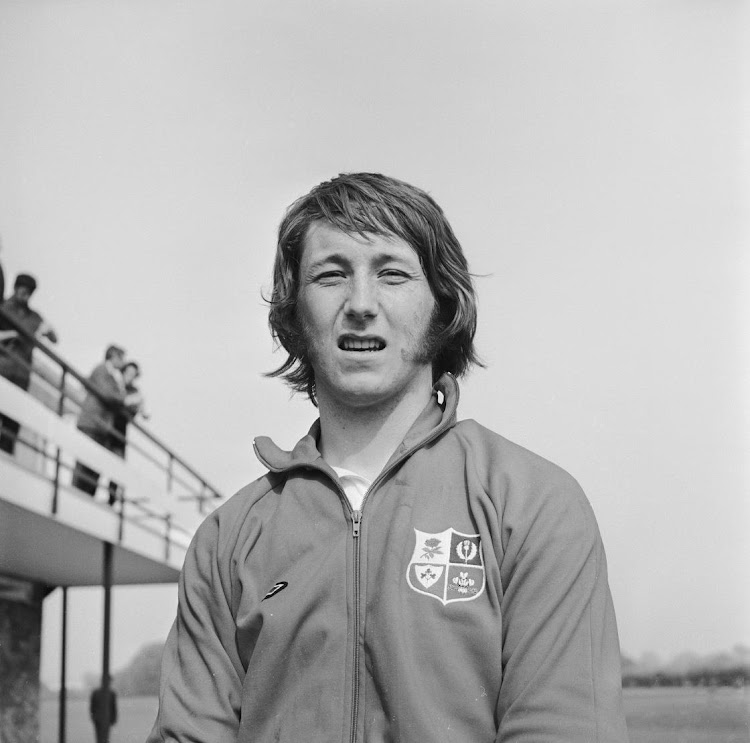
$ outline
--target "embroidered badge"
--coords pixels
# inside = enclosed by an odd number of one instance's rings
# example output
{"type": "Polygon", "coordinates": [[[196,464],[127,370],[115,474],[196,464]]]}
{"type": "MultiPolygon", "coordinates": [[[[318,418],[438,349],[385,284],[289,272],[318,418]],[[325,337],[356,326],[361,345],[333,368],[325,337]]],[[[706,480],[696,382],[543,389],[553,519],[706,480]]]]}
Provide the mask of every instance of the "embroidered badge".
{"type": "Polygon", "coordinates": [[[467,601],[475,599],[483,592],[485,584],[485,572],[479,534],[464,534],[450,528],[440,533],[428,533],[415,529],[416,543],[413,555],[408,567],[406,576],[409,586],[415,591],[435,598],[445,605],[454,601],[467,601]]]}

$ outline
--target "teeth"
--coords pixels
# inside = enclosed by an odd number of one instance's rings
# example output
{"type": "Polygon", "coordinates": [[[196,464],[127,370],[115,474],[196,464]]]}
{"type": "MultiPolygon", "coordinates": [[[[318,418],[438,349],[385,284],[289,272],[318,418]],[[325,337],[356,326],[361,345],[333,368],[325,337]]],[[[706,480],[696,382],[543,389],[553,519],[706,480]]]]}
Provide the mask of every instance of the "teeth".
{"type": "Polygon", "coordinates": [[[341,344],[341,349],[349,351],[376,351],[384,348],[384,342],[376,339],[365,339],[345,338],[341,344]]]}

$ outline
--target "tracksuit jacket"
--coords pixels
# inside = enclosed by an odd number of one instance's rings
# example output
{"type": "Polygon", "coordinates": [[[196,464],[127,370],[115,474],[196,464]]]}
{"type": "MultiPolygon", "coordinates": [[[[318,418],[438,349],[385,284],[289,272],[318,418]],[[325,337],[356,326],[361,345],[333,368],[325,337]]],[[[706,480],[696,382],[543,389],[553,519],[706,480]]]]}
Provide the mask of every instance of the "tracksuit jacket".
{"type": "Polygon", "coordinates": [[[319,423],[288,453],[263,436],[255,441],[256,453],[270,472],[239,492],[205,520],[190,545],[180,582],[178,613],[166,644],[162,668],[159,714],[148,742],[211,743],[446,743],[627,741],[621,698],[619,645],[602,544],[592,510],[576,481],[556,466],[471,421],[456,422],[458,387],[453,376],[443,375],[430,402],[366,494],[360,511],[353,512],[336,475],[317,450],[319,423]]]}

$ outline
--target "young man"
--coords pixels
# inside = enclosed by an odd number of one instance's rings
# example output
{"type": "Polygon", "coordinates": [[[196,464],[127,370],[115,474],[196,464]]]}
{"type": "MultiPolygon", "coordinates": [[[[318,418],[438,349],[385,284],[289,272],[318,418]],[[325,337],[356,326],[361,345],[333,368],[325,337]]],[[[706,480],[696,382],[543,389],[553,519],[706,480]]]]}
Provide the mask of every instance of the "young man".
{"type": "Polygon", "coordinates": [[[136,383],[141,374],[140,367],[137,361],[129,360],[122,365],[121,374],[126,396],[124,403],[115,413],[112,426],[111,450],[119,456],[125,458],[127,446],[127,430],[129,425],[139,413],[142,417],[149,417],[144,411],[144,399],[136,383]]]}
{"type": "MultiPolygon", "coordinates": [[[[111,343],[105,351],[104,360],[94,368],[88,379],[99,395],[87,392],[79,413],[77,428],[99,444],[109,450],[114,450],[118,443],[114,426],[116,415],[122,411],[127,402],[127,394],[121,371],[125,361],[125,350],[111,343]]],[[[72,477],[72,485],[94,497],[98,488],[99,472],[77,460],[72,477]]],[[[110,483],[109,505],[114,502],[116,493],[116,484],[110,483]]]]}
{"type": "Polygon", "coordinates": [[[592,511],[577,483],[561,469],[471,421],[457,422],[458,378],[477,360],[473,344],[476,319],[474,290],[463,252],[440,208],[426,193],[403,182],[373,174],[349,174],[322,184],[290,207],[280,227],[269,324],[289,356],[276,373],[318,405],[321,417],[290,453],[265,438],[255,439],[256,453],[270,472],[238,493],[204,522],[190,547],[180,584],[178,613],[163,656],[159,715],[149,740],[216,743],[243,741],[411,743],[518,741],[627,741],[621,703],[619,649],[602,545],[592,511]]]}
{"type": "MultiPolygon", "coordinates": [[[[0,323],[0,374],[17,386],[27,391],[31,382],[32,362],[34,347],[33,338],[45,338],[52,343],[57,343],[58,338],[54,329],[40,314],[30,307],[29,302],[37,287],[36,279],[29,274],[21,273],[15,278],[13,295],[1,304],[0,323]],[[20,333],[9,319],[25,330],[26,334],[20,333]]],[[[0,412],[0,450],[13,454],[20,429],[20,422],[0,412]]]]}

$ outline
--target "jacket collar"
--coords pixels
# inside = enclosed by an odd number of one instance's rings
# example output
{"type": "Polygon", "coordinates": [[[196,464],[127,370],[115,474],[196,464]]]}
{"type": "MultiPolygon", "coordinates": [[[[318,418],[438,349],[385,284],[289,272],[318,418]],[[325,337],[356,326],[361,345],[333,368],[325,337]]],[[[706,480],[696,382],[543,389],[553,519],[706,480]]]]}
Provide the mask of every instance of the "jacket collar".
{"type": "MultiPolygon", "coordinates": [[[[452,374],[446,373],[435,383],[430,401],[420,414],[386,465],[385,470],[397,459],[402,458],[452,427],[456,422],[456,412],[459,396],[458,382],[452,374]]],[[[261,463],[273,472],[283,472],[300,467],[330,470],[320,454],[317,445],[320,435],[320,419],[313,423],[309,431],[295,446],[291,451],[282,450],[268,437],[262,435],[254,440],[255,453],[261,463]]]]}
{"type": "Polygon", "coordinates": [[[33,312],[28,302],[22,302],[18,300],[12,295],[2,303],[5,309],[8,309],[19,314],[28,315],[33,312]]]}

